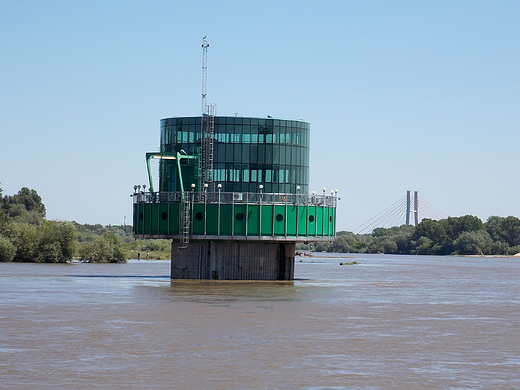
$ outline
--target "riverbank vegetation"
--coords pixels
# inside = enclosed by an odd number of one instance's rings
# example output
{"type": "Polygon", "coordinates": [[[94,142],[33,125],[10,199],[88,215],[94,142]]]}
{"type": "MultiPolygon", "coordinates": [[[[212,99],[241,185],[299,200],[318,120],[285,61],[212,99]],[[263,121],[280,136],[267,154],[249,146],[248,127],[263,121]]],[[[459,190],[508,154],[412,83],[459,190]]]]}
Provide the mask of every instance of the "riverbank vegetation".
{"type": "MultiPolygon", "coordinates": [[[[170,259],[170,240],[134,240],[131,226],[109,226],[82,224],[72,221],[50,221],[46,219],[46,208],[37,192],[24,187],[16,195],[4,196],[0,187],[0,261],[35,262],[44,262],[57,263],[75,260],[86,262],[124,262],[128,259],[170,259]]],[[[417,226],[405,225],[397,227],[374,229],[371,234],[356,234],[341,230],[332,242],[298,245],[298,249],[320,252],[405,254],[432,255],[500,255],[509,256],[520,253],[520,219],[512,216],[506,217],[491,216],[485,223],[475,216],[468,215],[438,220],[424,219],[417,226]]]]}
{"type": "Polygon", "coordinates": [[[131,226],[103,226],[99,224],[93,225],[67,221],[52,221],[46,220],[46,210],[41,198],[36,191],[24,187],[17,194],[10,196],[3,196],[0,187],[0,261],[62,263],[74,260],[89,262],[119,263],[131,258],[152,259],[170,259],[170,249],[168,240],[148,240],[138,241],[134,240],[131,226]]]}
{"type": "Polygon", "coordinates": [[[467,215],[459,217],[450,217],[439,220],[423,219],[417,226],[405,225],[397,227],[374,229],[371,234],[356,234],[344,231],[338,232],[335,241],[328,243],[317,243],[305,249],[321,252],[358,253],[410,254],[427,255],[495,255],[511,256],[520,252],[520,219],[512,216],[504,217],[490,216],[485,223],[475,216],[467,215]]]}

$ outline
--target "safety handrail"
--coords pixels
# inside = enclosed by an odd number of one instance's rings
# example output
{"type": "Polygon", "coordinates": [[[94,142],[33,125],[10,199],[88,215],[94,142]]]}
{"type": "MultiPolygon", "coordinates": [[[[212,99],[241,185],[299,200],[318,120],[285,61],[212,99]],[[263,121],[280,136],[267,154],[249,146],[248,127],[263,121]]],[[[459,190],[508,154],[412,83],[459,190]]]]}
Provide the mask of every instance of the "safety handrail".
{"type": "MultiPolygon", "coordinates": [[[[197,191],[185,191],[185,195],[191,203],[239,204],[267,204],[313,206],[336,207],[339,199],[337,193],[332,195],[316,194],[263,193],[241,192],[219,192],[197,191]]],[[[177,203],[183,201],[182,192],[151,192],[137,191],[132,194],[134,203],[177,203]]]]}

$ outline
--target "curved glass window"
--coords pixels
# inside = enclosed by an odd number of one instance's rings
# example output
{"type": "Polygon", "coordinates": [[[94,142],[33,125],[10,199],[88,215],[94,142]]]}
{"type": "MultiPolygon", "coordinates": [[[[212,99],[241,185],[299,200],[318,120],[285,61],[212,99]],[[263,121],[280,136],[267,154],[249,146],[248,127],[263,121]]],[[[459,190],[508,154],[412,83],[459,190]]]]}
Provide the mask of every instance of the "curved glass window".
{"type": "MultiPolygon", "coordinates": [[[[264,186],[263,192],[286,193],[295,193],[298,185],[302,193],[308,191],[309,159],[309,136],[310,124],[303,121],[265,118],[222,117],[216,116],[213,120],[214,126],[213,149],[213,181],[222,185],[222,192],[258,192],[260,183],[264,186]]],[[[200,169],[202,157],[201,148],[201,117],[179,117],[161,119],[161,152],[181,152],[194,158],[180,160],[185,189],[200,180],[200,169]]],[[[175,160],[160,160],[160,191],[178,191],[180,187],[177,166],[175,160]]]]}

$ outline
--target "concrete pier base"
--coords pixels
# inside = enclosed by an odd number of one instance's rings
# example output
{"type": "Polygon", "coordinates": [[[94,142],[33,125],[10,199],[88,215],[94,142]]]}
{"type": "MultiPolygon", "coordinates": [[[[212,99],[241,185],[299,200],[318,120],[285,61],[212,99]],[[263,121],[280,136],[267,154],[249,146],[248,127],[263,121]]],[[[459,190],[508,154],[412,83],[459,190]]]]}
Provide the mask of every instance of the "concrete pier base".
{"type": "Polygon", "coordinates": [[[179,242],[172,242],[171,251],[171,279],[208,279],[231,280],[294,280],[295,243],[287,242],[260,242],[214,241],[208,240],[206,241],[190,241],[187,248],[179,249],[179,242]]]}

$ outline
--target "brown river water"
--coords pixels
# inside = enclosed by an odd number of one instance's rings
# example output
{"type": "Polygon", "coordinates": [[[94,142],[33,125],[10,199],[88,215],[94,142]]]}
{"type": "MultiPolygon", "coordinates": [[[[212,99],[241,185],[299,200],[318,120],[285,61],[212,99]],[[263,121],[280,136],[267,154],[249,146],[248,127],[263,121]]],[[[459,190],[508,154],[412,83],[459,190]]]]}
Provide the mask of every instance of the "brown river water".
{"type": "Polygon", "coordinates": [[[357,255],[347,259],[326,255],[322,258],[297,258],[294,282],[228,282],[170,281],[168,261],[131,261],[127,264],[75,264],[67,265],[0,263],[0,388],[7,389],[520,389],[520,258],[482,258],[357,255]],[[356,260],[359,265],[339,265],[356,260]]]}

